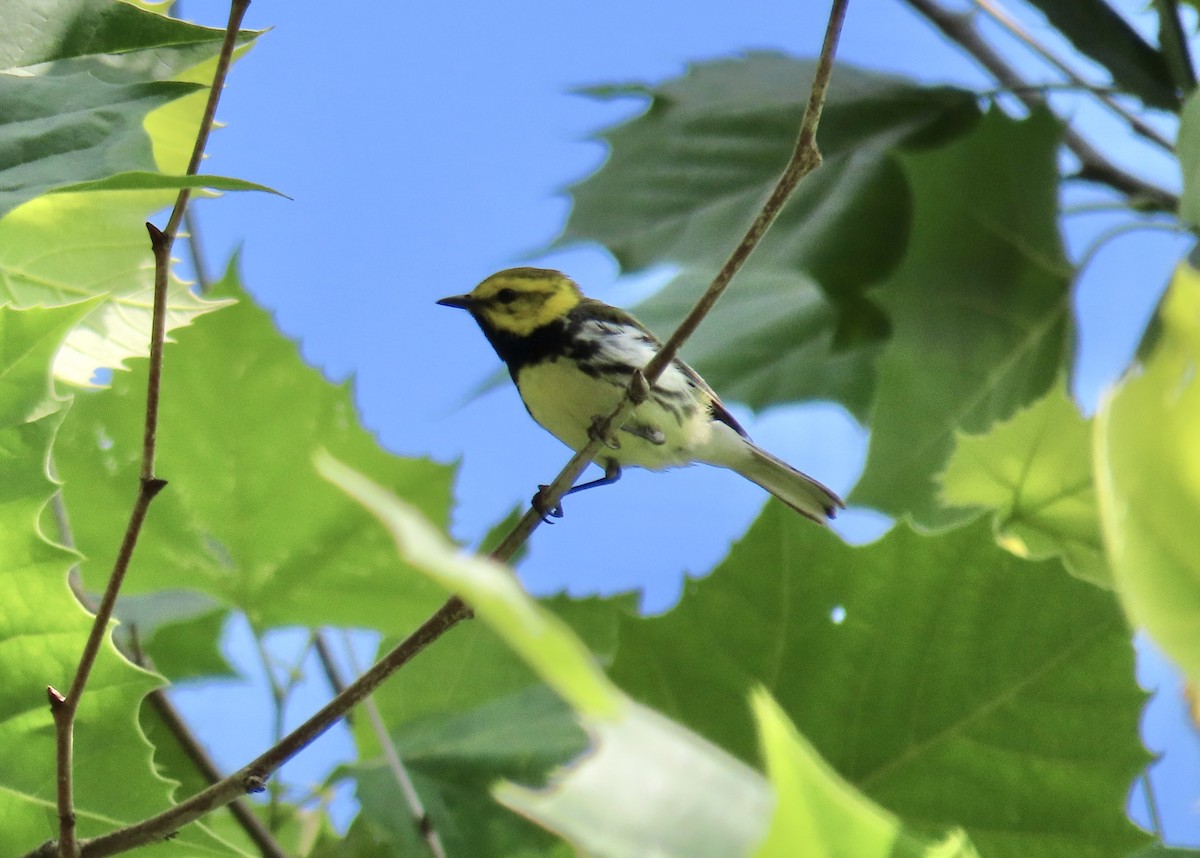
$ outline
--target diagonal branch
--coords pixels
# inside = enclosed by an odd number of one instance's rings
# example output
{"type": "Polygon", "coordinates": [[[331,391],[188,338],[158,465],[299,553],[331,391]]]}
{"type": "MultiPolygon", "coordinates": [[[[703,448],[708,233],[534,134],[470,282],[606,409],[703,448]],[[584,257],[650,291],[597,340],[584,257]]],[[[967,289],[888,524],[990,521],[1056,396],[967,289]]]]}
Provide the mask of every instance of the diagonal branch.
{"type": "MultiPolygon", "coordinates": [[[[1045,99],[1005,60],[983,38],[976,28],[970,14],[950,11],[931,0],[904,0],[916,11],[967,52],[1000,83],[1031,109],[1046,107],[1045,99]]],[[[1130,198],[1131,203],[1158,211],[1173,212],[1178,208],[1179,198],[1170,192],[1129,173],[1114,164],[1068,124],[1064,123],[1064,143],[1080,162],[1079,178],[1110,186],[1130,198]]]]}
{"type": "Polygon", "coordinates": [[[1068,78],[1079,90],[1092,95],[1129,126],[1134,132],[1168,152],[1174,152],[1174,144],[1118,101],[1112,92],[1089,85],[1077,72],[1045,45],[1040,42],[997,0],[974,0],[975,5],[1024,45],[1068,78]]]}
{"type": "MultiPolygon", "coordinates": [[[[284,739],[237,772],[155,817],[80,843],[80,858],[100,858],[167,839],[178,829],[247,792],[262,791],[266,780],[284,763],[336,723],[394,673],[459,622],[472,616],[471,610],[459,597],[452,597],[410,635],[284,739]]],[[[636,373],[621,404],[597,425],[596,439],[576,453],[541,497],[548,505],[556,505],[598,451],[602,439],[621,428],[638,401],[669,364],[680,348],[715,304],[778,215],[799,181],[818,167],[822,161],[815,139],[834,63],[834,59],[849,0],[833,0],[808,104],[790,161],[754,221],[699,301],[643,372],[636,373]]],[[[531,508],[491,555],[502,562],[511,558],[541,522],[541,514],[531,508]]],[[[54,854],[46,846],[25,858],[48,858],[54,854]]]]}
{"type": "MultiPolygon", "coordinates": [[[[168,272],[171,250],[190,195],[190,190],[184,187],[179,192],[165,232],[147,223],[155,260],[155,277],[148,387],[139,489],[108,583],[102,597],[70,687],[65,696],[50,686],[47,691],[56,732],[56,798],[59,821],[59,835],[56,851],[64,858],[74,858],[78,850],[73,792],[73,732],[75,716],[101,646],[107,634],[115,603],[152,501],[167,483],[154,475],[154,469],[165,325],[168,272]]],[[[212,127],[216,109],[231,60],[236,36],[250,0],[234,0],[211,89],[187,171],[190,176],[196,174],[212,127]]]]}

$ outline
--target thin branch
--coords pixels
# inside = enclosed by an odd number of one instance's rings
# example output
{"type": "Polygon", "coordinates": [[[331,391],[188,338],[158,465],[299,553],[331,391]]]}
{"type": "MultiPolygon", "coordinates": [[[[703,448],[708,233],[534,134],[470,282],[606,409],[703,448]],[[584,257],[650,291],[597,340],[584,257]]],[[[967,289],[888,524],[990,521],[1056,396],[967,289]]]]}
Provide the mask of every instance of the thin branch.
{"type": "MultiPolygon", "coordinates": [[[[156,689],[147,697],[150,703],[189,759],[209,784],[221,782],[223,776],[213,760],[191,732],[188,726],[162,689],[156,689]]],[[[273,834],[242,799],[236,799],[228,806],[239,825],[265,858],[288,858],[287,854],[274,838],[273,834]]]]}
{"type": "MultiPolygon", "coordinates": [[[[452,597],[409,636],[283,740],[237,772],[157,816],[81,843],[81,858],[100,858],[163,840],[184,825],[246,793],[261,791],[267,779],[285,762],[321,735],[394,673],[459,622],[472,616],[471,610],[459,597],[452,597]]],[[[821,164],[815,138],[849,0],[833,0],[809,100],[791,159],[753,223],[694,308],[643,371],[635,374],[623,402],[598,424],[596,438],[576,454],[542,495],[543,502],[554,506],[582,472],[604,439],[620,428],[653,382],[658,378],[749,257],[799,181],[821,164]]],[[[511,558],[541,521],[541,514],[531,508],[490,556],[503,561],[511,558]]],[[[45,854],[35,850],[28,858],[41,858],[45,854]]]]}
{"type": "Polygon", "coordinates": [[[1174,153],[1174,143],[1166,138],[1136,115],[1124,107],[1112,95],[1110,90],[1091,86],[1064,61],[1043,44],[1035,39],[1029,31],[996,0],[973,0],[976,6],[1028,48],[1067,77],[1078,89],[1089,93],[1130,126],[1133,131],[1168,152],[1174,153]]]}
{"type": "MultiPolygon", "coordinates": [[[[371,696],[365,699],[362,705],[365,710],[390,772],[400,789],[413,820],[415,828],[425,841],[433,858],[448,858],[445,848],[437,831],[403,762],[388,730],[375,699],[371,696]]],[[[348,636],[343,629],[343,639],[353,670],[359,671],[348,636]]],[[[330,657],[330,667],[335,676],[337,672],[330,657]]]]}
{"type": "MultiPolygon", "coordinates": [[[[324,673],[335,695],[342,693],[346,687],[346,682],[342,676],[334,658],[328,639],[323,630],[316,629],[313,639],[313,645],[324,673]]],[[[352,715],[348,715],[346,721],[352,724],[352,715]]]]}
{"type": "Polygon", "coordinates": [[[212,282],[198,232],[198,224],[194,210],[190,206],[184,213],[184,223],[189,254],[197,281],[197,286],[200,293],[205,294],[210,291],[212,282]]]}
{"type": "MultiPolygon", "coordinates": [[[[1030,109],[1045,107],[1045,101],[979,34],[970,15],[947,10],[931,0],[904,0],[915,10],[966,51],[1002,85],[1010,90],[1030,109]]],[[[1107,185],[1124,194],[1133,202],[1154,210],[1173,212],[1177,210],[1179,201],[1176,195],[1129,173],[1114,164],[1068,124],[1064,124],[1064,143],[1080,162],[1079,178],[1107,185]]]]}
{"type": "MultiPolygon", "coordinates": [[[[451,598],[413,633],[389,652],[358,679],[275,746],[238,771],[163,813],[139,823],[81,842],[81,858],[100,858],[161,841],[186,824],[228,803],[244,793],[263,791],[266,781],[281,765],[314,740],[370,694],[386,679],[448,630],[470,614],[466,605],[458,598],[451,598]]],[[[46,858],[54,854],[34,851],[27,858],[46,858]]]]}
{"type": "Polygon", "coordinates": [[[1197,80],[1190,50],[1188,37],[1180,20],[1177,0],[1153,0],[1159,16],[1159,35],[1161,50],[1177,86],[1185,95],[1189,94],[1196,88],[1197,80]]]}
{"type": "MultiPolygon", "coordinates": [[[[108,628],[117,597],[151,503],[167,482],[154,476],[154,468],[165,324],[167,277],[171,250],[190,192],[185,188],[179,191],[165,233],[148,224],[155,261],[155,279],[146,414],[139,488],[112,572],[102,597],[71,685],[66,696],[49,687],[48,694],[56,732],[56,797],[59,820],[58,854],[65,858],[74,858],[78,850],[73,794],[73,727],[78,706],[108,628]]],[[[194,176],[201,161],[230,62],[236,36],[250,0],[234,0],[214,79],[187,172],[194,176]]]]}
{"type": "MultiPolygon", "coordinates": [[[[208,784],[222,780],[220,771],[170,700],[164,689],[160,687],[149,692],[147,699],[177,743],[208,784]]],[[[264,858],[289,858],[277,841],[244,801],[237,799],[229,805],[230,812],[251,841],[260,851],[264,858]]],[[[61,490],[54,495],[53,506],[59,540],[65,547],[74,548],[75,542],[61,490]]],[[[142,650],[136,634],[136,626],[130,626],[131,640],[128,645],[115,641],[118,648],[127,659],[148,670],[156,670],[152,660],[142,650]]],[[[97,609],[96,603],[84,589],[78,564],[74,564],[69,572],[68,581],[74,595],[85,609],[94,614],[97,609]]],[[[51,461],[52,473],[57,479],[57,473],[51,461]]]]}
{"type": "MultiPolygon", "coordinates": [[[[288,697],[294,687],[294,674],[290,674],[287,683],[281,683],[275,674],[275,667],[272,659],[266,648],[262,632],[255,627],[252,632],[256,650],[266,678],[273,706],[272,744],[280,742],[284,735],[286,707],[288,697]]],[[[277,829],[279,821],[280,784],[276,781],[269,784],[268,819],[268,828],[273,831],[277,829]]]]}

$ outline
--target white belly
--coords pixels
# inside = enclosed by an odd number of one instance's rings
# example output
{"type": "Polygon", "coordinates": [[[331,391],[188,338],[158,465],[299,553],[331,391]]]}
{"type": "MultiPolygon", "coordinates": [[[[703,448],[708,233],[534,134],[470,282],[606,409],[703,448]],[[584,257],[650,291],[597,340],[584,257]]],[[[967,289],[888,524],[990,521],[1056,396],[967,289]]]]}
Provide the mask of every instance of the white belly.
{"type": "MultiPolygon", "coordinates": [[[[594,417],[606,415],[614,408],[624,393],[624,388],[602,378],[596,378],[580,371],[569,360],[556,360],[525,367],[519,372],[518,385],[524,403],[535,420],[573,450],[579,450],[589,442],[588,431],[594,417]]],[[[618,449],[602,447],[595,458],[601,463],[611,459],[623,466],[636,466],[655,470],[685,465],[700,457],[712,438],[714,425],[704,403],[697,401],[689,414],[681,416],[656,403],[653,398],[637,407],[627,426],[636,427],[636,433],[627,429],[617,433],[618,449]]]]}

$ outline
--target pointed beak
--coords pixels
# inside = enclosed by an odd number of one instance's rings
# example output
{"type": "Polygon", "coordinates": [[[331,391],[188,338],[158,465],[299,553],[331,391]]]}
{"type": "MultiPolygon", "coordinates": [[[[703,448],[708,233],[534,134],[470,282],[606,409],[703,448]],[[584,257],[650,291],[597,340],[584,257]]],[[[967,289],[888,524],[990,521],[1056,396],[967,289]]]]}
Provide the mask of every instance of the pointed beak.
{"type": "Polygon", "coordinates": [[[468,293],[462,295],[450,296],[439,300],[436,302],[438,305],[464,309],[469,309],[473,303],[473,299],[468,293]]]}

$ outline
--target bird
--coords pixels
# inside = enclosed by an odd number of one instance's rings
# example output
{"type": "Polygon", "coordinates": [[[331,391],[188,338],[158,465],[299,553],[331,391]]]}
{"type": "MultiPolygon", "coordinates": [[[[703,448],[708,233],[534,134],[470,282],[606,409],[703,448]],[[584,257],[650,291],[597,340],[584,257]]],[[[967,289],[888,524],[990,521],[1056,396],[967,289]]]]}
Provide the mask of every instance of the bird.
{"type": "MultiPolygon", "coordinates": [[[[486,278],[469,293],[441,298],[436,304],[468,311],[508,370],[526,408],[535,421],[576,452],[590,442],[597,420],[612,411],[624,396],[635,371],[645,368],[663,344],[628,312],[586,296],[572,279],[558,270],[529,267],[505,269],[486,278]]],[[[702,377],[678,357],[669,364],[616,435],[606,440],[593,460],[605,470],[604,477],[574,486],[566,494],[616,482],[625,466],[659,470],[701,463],[727,468],[752,481],[802,515],[823,525],[845,504],[832,490],[754,444],[741,426],[702,377]]],[[[533,501],[545,520],[562,515],[561,503],[549,508],[540,503],[541,491],[533,501]]]]}

